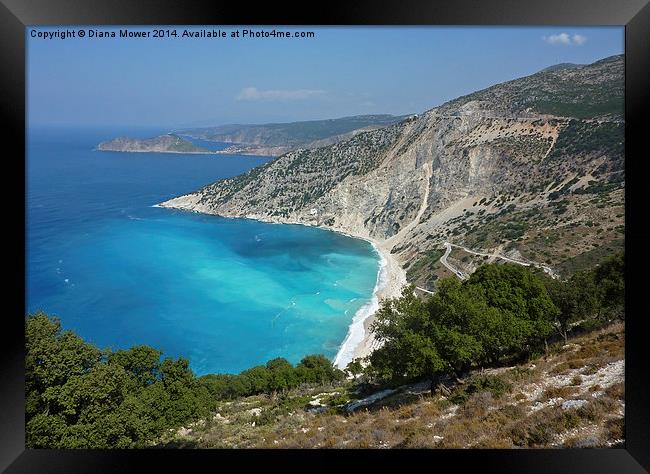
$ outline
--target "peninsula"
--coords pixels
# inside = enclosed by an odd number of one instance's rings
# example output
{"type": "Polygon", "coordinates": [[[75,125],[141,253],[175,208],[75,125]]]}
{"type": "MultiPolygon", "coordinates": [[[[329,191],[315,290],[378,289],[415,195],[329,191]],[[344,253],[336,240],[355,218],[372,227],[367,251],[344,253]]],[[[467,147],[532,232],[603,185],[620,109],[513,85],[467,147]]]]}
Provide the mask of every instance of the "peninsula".
{"type": "Polygon", "coordinates": [[[170,133],[147,139],[138,139],[125,137],[121,137],[99,143],[96,149],[100,151],[127,152],[146,152],[169,153],[181,153],[186,154],[190,153],[213,154],[215,152],[195,145],[192,142],[177,135],[170,133]]]}

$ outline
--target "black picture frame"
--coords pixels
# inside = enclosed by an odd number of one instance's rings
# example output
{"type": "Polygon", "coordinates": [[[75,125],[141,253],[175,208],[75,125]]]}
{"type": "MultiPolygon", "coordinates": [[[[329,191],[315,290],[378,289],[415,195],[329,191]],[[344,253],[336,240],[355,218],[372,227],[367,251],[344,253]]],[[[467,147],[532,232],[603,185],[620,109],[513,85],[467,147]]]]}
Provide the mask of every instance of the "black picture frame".
{"type": "Polygon", "coordinates": [[[642,119],[650,108],[648,80],[650,56],[650,7],[647,0],[561,0],[527,1],[469,0],[419,2],[410,0],[338,2],[285,7],[269,2],[254,6],[197,1],[147,0],[138,2],[85,0],[0,0],[1,111],[4,125],[1,130],[5,151],[10,144],[13,151],[4,156],[4,184],[11,207],[11,222],[3,232],[12,247],[5,247],[4,270],[11,307],[5,314],[0,333],[2,351],[0,389],[0,469],[10,472],[124,472],[157,464],[167,470],[177,465],[191,470],[190,463],[207,460],[214,469],[222,469],[224,460],[240,466],[253,462],[270,467],[276,463],[304,470],[339,470],[361,460],[370,468],[381,467],[392,469],[416,463],[425,469],[462,471],[471,466],[483,472],[566,472],[579,473],[616,472],[646,472],[650,467],[650,414],[646,393],[649,372],[644,363],[647,344],[643,324],[647,312],[639,297],[643,294],[648,257],[642,250],[650,235],[644,228],[644,180],[647,175],[647,156],[642,152],[646,130],[642,119]],[[19,205],[19,197],[25,193],[24,143],[25,125],[25,27],[39,25],[236,25],[480,25],[491,26],[550,25],[592,26],[625,25],[626,183],[626,378],[625,449],[492,450],[332,451],[151,450],[109,451],[24,449],[24,332],[25,294],[24,266],[25,260],[25,207],[19,205]]]}

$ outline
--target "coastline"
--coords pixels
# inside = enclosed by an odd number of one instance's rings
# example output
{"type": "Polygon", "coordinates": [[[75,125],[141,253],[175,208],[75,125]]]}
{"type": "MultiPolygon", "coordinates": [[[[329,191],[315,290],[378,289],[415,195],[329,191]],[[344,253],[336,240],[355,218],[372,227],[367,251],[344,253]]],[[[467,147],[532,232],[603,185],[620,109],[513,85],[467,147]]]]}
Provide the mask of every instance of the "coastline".
{"type": "Polygon", "coordinates": [[[303,222],[273,220],[259,216],[252,215],[240,216],[225,216],[212,212],[208,209],[197,210],[190,194],[184,195],[153,205],[157,207],[175,209],[219,216],[225,218],[244,218],[272,224],[293,224],[314,227],[338,233],[353,238],[364,240],[370,243],[380,258],[377,280],[370,301],[360,308],[355,314],[333,362],[336,367],[343,369],[354,359],[368,356],[377,346],[371,327],[382,300],[399,297],[402,289],[407,283],[405,271],[394,255],[390,253],[390,248],[385,246],[385,242],[378,241],[366,236],[359,235],[346,230],[303,222]]]}
{"type": "MultiPolygon", "coordinates": [[[[334,360],[334,365],[340,369],[344,369],[352,360],[368,356],[376,347],[376,340],[371,330],[371,326],[384,299],[400,297],[402,287],[406,285],[406,279],[405,272],[393,255],[379,243],[369,238],[356,236],[340,231],[338,232],[351,237],[368,241],[380,258],[380,262],[377,277],[377,281],[370,301],[360,308],[354,316],[345,339],[342,343],[334,360]]],[[[330,230],[329,228],[321,227],[330,230]]]]}
{"type": "Polygon", "coordinates": [[[106,152],[127,153],[154,153],[177,154],[205,154],[203,155],[220,154],[215,151],[167,151],[145,150],[115,150],[94,148],[92,151],[106,152]]]}
{"type": "Polygon", "coordinates": [[[274,158],[280,155],[272,155],[261,153],[257,154],[232,151],[217,150],[213,151],[167,151],[145,150],[121,150],[99,149],[96,148],[92,151],[121,153],[153,153],[176,154],[186,154],[209,155],[233,155],[253,157],[269,157],[274,158]]]}

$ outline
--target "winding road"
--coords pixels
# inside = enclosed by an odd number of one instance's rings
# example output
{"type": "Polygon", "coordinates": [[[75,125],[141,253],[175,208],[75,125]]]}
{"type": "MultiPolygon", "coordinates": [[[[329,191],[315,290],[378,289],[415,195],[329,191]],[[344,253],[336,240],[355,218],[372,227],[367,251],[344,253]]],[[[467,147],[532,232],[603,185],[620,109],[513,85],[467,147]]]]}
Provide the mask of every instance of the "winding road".
{"type": "Polygon", "coordinates": [[[559,277],[549,266],[534,262],[528,262],[521,260],[514,259],[501,255],[475,251],[463,246],[457,244],[453,244],[449,242],[445,242],[446,252],[440,259],[441,263],[455,274],[461,279],[465,279],[469,276],[465,273],[452,267],[447,261],[447,257],[450,253],[453,247],[461,249],[468,253],[476,255],[501,259],[513,263],[525,266],[532,266],[540,268],[546,273],[550,275],[553,279],[557,279],[559,277]]]}
{"type": "Polygon", "coordinates": [[[460,279],[462,280],[467,279],[469,275],[457,269],[451,265],[447,262],[447,258],[451,252],[453,244],[449,243],[450,242],[445,242],[444,244],[446,248],[444,255],[440,257],[440,262],[460,279]]]}
{"type": "MultiPolygon", "coordinates": [[[[540,268],[554,279],[560,278],[550,267],[534,262],[527,262],[506,257],[501,255],[475,251],[463,246],[457,244],[453,244],[449,242],[443,242],[446,249],[444,255],[440,257],[440,263],[457,276],[461,280],[469,279],[469,274],[458,269],[451,265],[447,260],[448,257],[454,247],[461,249],[471,254],[482,256],[497,258],[513,263],[525,266],[534,266],[540,268]]],[[[435,293],[422,287],[415,286],[415,289],[432,295],[435,293]]]]}

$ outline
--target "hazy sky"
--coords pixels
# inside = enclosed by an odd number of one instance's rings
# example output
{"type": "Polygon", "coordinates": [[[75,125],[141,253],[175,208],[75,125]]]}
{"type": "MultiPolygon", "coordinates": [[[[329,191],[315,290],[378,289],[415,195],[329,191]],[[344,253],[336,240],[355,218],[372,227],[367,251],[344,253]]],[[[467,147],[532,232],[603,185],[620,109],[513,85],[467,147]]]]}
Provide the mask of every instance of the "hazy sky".
{"type": "MultiPolygon", "coordinates": [[[[315,31],[315,38],[118,38],[89,38],[87,31],[84,38],[31,38],[32,32],[53,32],[67,28],[27,28],[28,117],[30,124],[64,124],[179,127],[232,123],[259,123],[332,118],[351,115],[382,113],[401,114],[421,112],[454,98],[504,81],[531,74],[545,67],[562,62],[586,63],[624,52],[624,31],[622,27],[591,28],[567,27],[480,27],[415,27],[395,28],[373,27],[292,27],[276,27],[278,31],[315,31]]],[[[266,26],[250,28],[256,31],[274,29],[266,26]]],[[[230,31],[243,28],[205,27],[230,31]]],[[[107,31],[120,29],[90,27],[94,30],[107,31]]],[[[180,35],[186,27],[175,26],[176,31],[180,35]]],[[[186,28],[194,32],[203,29],[195,26],[186,28]]],[[[132,31],[153,29],[128,27],[132,31]]],[[[67,27],[78,32],[81,27],[67,27]]]]}

